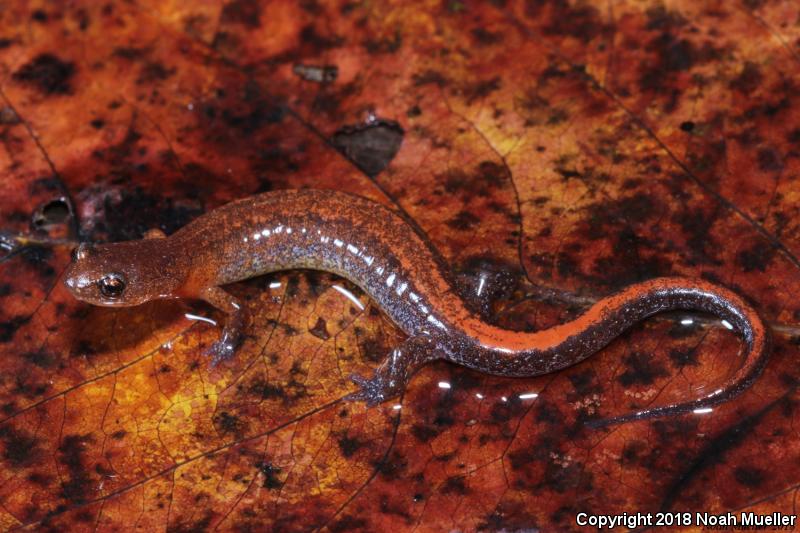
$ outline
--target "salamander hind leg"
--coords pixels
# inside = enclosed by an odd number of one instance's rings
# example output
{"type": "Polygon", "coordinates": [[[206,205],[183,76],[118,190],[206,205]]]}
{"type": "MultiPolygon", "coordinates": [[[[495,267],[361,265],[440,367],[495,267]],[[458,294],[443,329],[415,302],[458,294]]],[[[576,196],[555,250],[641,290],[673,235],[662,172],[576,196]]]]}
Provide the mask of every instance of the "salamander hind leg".
{"type": "Polygon", "coordinates": [[[499,300],[506,298],[513,293],[517,285],[517,277],[511,273],[510,269],[485,260],[474,260],[468,265],[467,270],[456,275],[455,280],[458,291],[471,310],[478,313],[484,318],[491,317],[494,304],[499,300]]]}
{"type": "Polygon", "coordinates": [[[435,346],[431,339],[425,335],[420,335],[409,338],[399,346],[392,350],[386,360],[375,372],[372,378],[367,378],[357,374],[351,374],[350,379],[359,386],[359,390],[345,397],[346,401],[364,401],[370,406],[374,406],[399,395],[404,389],[411,376],[424,364],[437,358],[435,346]]]}
{"type": "Polygon", "coordinates": [[[212,357],[212,364],[216,364],[231,357],[243,339],[243,333],[249,321],[249,317],[246,309],[237,298],[218,287],[211,287],[204,291],[201,298],[215,307],[226,313],[226,317],[221,337],[208,348],[204,353],[212,357]]]}

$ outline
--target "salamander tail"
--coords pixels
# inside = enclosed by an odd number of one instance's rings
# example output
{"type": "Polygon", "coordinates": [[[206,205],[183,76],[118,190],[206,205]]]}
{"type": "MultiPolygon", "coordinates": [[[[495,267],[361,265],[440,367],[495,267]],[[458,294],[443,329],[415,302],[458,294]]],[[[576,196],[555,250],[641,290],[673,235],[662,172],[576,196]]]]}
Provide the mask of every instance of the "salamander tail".
{"type": "MultiPolygon", "coordinates": [[[[690,280],[678,278],[660,278],[629,287],[616,297],[622,308],[629,302],[635,301],[625,297],[625,293],[635,294],[639,303],[643,294],[649,303],[648,310],[631,313],[647,315],[660,311],[682,309],[700,310],[719,317],[725,326],[740,333],[744,340],[745,352],[741,365],[719,388],[704,396],[690,401],[649,408],[615,417],[586,421],[587,426],[597,428],[629,422],[677,415],[693,412],[703,412],[740,394],[756,380],[766,366],[770,345],[769,332],[757,312],[743,299],[735,293],[723,287],[701,280],[690,280]]],[[[630,309],[620,310],[624,313],[630,309]]]]}

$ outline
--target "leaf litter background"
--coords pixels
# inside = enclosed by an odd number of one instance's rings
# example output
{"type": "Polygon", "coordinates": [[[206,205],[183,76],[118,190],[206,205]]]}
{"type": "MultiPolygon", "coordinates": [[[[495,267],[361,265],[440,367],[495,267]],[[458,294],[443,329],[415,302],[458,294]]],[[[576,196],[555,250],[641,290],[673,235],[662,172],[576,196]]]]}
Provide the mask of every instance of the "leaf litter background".
{"type": "Polygon", "coordinates": [[[681,313],[649,320],[580,366],[537,379],[503,380],[440,363],[417,374],[398,409],[344,403],[350,372],[368,373],[403,336],[356,287],[327,274],[303,272],[266,276],[230,287],[247,301],[256,323],[235,360],[211,369],[200,352],[219,335],[216,328],[184,318],[187,312],[221,319],[202,303],[160,302],[118,311],[74,302],[59,284],[70,246],[25,246],[0,263],[0,523],[3,529],[286,530],[576,530],[575,513],[653,512],[658,510],[796,512],[800,451],[796,418],[800,259],[798,203],[800,8],[790,1],[550,2],[199,2],[124,2],[5,2],[0,5],[0,219],[7,234],[36,232],[37,239],[64,239],[79,222],[81,239],[102,241],[138,238],[151,226],[173,231],[204,211],[236,198],[268,190],[299,187],[337,188],[374,198],[408,215],[460,273],[473,274],[480,268],[512,271],[518,284],[486,311],[491,320],[512,328],[543,328],[568,319],[594,300],[631,282],[665,274],[702,276],[732,287],[751,299],[776,331],[774,354],[762,378],[741,397],[708,413],[590,431],[582,422],[687,397],[716,386],[736,363],[739,340],[714,321],[681,313]],[[77,217],[58,224],[41,223],[64,203],[41,207],[64,195],[72,200],[77,217]],[[358,306],[333,287],[354,291],[358,306]]]}

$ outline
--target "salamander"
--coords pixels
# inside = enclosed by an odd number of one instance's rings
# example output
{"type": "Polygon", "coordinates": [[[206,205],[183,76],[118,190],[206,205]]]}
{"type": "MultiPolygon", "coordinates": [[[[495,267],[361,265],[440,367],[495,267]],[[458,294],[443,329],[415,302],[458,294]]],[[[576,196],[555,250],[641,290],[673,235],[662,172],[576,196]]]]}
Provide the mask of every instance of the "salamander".
{"type": "Polygon", "coordinates": [[[746,348],[741,363],[720,388],[697,399],[651,408],[610,419],[613,423],[685,413],[729,400],[750,385],[762,371],[769,353],[769,334],[755,309],[733,291],[701,279],[666,277],[637,283],[600,300],[574,320],[538,332],[513,331],[490,324],[473,311],[436,250],[403,217],[383,205],[355,195],[325,190],[282,190],[237,200],[204,214],[169,236],[153,229],[140,240],[101,244],[82,243],[75,249],[64,279],[66,287],[79,300],[102,306],[132,306],[160,298],[191,298],[203,300],[227,314],[221,336],[208,350],[215,362],[232,356],[249,322],[246,307],[221,286],[266,273],[292,269],[312,269],[333,272],[360,286],[409,337],[393,349],[371,377],[349,376],[359,389],[346,398],[374,405],[398,395],[418,367],[440,358],[485,373],[503,376],[528,377],[554,372],[577,363],[594,354],[635,323],[658,312],[677,309],[698,310],[716,315],[741,334],[746,348]]]}

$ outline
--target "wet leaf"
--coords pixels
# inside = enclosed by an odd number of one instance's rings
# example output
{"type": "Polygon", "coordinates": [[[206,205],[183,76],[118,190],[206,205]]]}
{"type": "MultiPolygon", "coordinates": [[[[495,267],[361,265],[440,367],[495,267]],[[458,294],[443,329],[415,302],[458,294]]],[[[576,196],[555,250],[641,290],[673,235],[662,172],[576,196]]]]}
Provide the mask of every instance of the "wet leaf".
{"type": "Polygon", "coordinates": [[[792,513],[800,479],[797,425],[800,262],[798,83],[800,11],[794,2],[462,2],[199,2],[137,0],[117,3],[10,1],[0,6],[0,251],[0,503],[0,527],[65,530],[138,528],[182,530],[577,530],[576,513],[684,511],[792,513]],[[707,413],[592,430],[582,424],[587,417],[610,416],[711,390],[737,363],[739,340],[710,318],[681,313],[648,320],[581,365],[536,379],[502,379],[446,364],[431,365],[415,376],[403,399],[373,408],[341,401],[354,388],[346,376],[372,370],[404,336],[357,287],[325,273],[291,272],[261,277],[230,287],[248,304],[255,321],[235,360],[212,368],[202,353],[220,331],[196,316],[219,321],[219,313],[196,302],[156,302],[117,311],[76,303],[58,283],[74,240],[135,240],[154,227],[169,233],[229,200],[265,191],[301,187],[331,188],[358,193],[395,208],[427,235],[462,278],[483,267],[510,277],[485,313],[496,324],[521,329],[545,328],[575,316],[591,302],[629,283],[665,274],[700,276],[732,287],[754,303],[774,330],[774,353],[764,374],[744,395],[707,413]]]}

